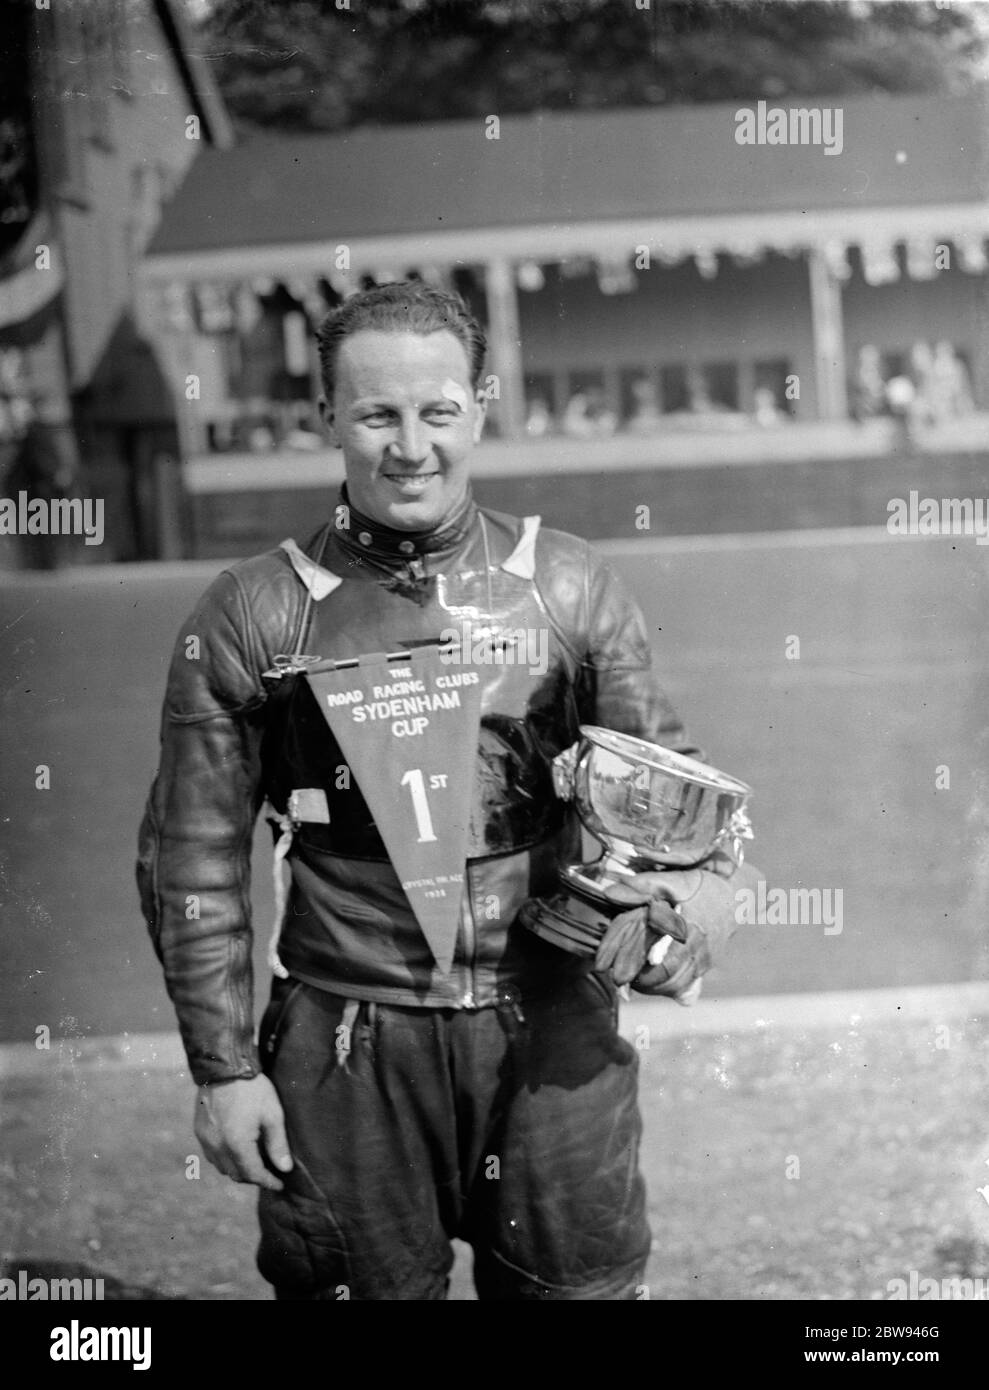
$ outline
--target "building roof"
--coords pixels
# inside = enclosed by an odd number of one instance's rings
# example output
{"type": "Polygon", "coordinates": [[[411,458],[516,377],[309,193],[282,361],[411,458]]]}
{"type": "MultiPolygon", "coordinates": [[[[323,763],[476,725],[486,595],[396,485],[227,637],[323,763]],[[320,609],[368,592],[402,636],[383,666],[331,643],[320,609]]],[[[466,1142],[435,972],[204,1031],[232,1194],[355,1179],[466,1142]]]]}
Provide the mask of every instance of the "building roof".
{"type": "MultiPolygon", "coordinates": [[[[498,140],[485,138],[485,119],[418,125],[363,127],[339,134],[257,135],[226,149],[205,148],[167,210],[149,255],[213,250],[542,224],[549,226],[624,218],[853,210],[983,203],[989,193],[989,127],[986,95],[835,98],[812,103],[842,111],[842,152],[829,156],[821,146],[737,144],[736,103],[503,117],[498,140]]],[[[768,102],[769,107],[811,107],[810,100],[784,98],[768,102]]]]}

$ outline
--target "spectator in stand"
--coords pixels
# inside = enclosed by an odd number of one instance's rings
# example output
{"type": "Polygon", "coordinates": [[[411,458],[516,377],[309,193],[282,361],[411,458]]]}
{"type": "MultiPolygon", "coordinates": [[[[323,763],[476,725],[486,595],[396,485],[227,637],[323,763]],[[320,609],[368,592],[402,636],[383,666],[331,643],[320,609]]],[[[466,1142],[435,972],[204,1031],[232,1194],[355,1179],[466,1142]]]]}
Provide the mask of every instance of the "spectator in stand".
{"type": "Polygon", "coordinates": [[[324,447],[323,437],[313,428],[310,406],[303,402],[298,402],[290,416],[290,425],[283,441],[284,447],[310,452],[317,451],[324,447]]]}
{"type": "Polygon", "coordinates": [[[910,354],[910,374],[914,387],[914,395],[911,410],[913,424],[922,426],[932,423],[935,419],[935,408],[933,370],[933,356],[929,343],[923,340],[919,340],[913,344],[910,354]]]}
{"type": "Polygon", "coordinates": [[[244,432],[247,451],[254,453],[267,452],[275,447],[276,439],[267,401],[260,397],[252,397],[245,403],[244,432]]]}
{"type": "Polygon", "coordinates": [[[913,448],[915,440],[914,435],[915,407],[917,392],[912,378],[904,371],[890,378],[886,385],[886,401],[896,426],[894,438],[894,449],[910,452],[913,448]]]}
{"type": "Polygon", "coordinates": [[[703,370],[692,366],[687,374],[688,410],[694,414],[703,414],[725,412],[729,407],[714,399],[711,395],[707,379],[703,370]]]}
{"type": "Polygon", "coordinates": [[[552,415],[545,400],[538,396],[529,400],[525,429],[527,435],[532,438],[541,438],[553,433],[554,423],[552,415]]]}
{"type": "Polygon", "coordinates": [[[851,417],[859,422],[885,415],[889,409],[886,391],[886,384],[882,374],[879,348],[867,343],[859,349],[857,367],[851,394],[851,417]]]}
{"type": "Polygon", "coordinates": [[[933,408],[933,418],[938,422],[962,418],[974,412],[974,400],[968,372],[964,362],[958,357],[952,344],[944,339],[936,344],[931,370],[931,392],[933,408]]]}
{"type": "Polygon", "coordinates": [[[592,388],[588,394],[589,398],[589,404],[588,411],[594,427],[594,434],[599,437],[607,437],[614,434],[618,425],[618,417],[616,412],[611,408],[603,391],[598,388],[592,388]]]}
{"type": "Polygon", "coordinates": [[[655,381],[647,375],[642,375],[635,378],[630,385],[633,402],[632,412],[625,427],[630,433],[649,434],[656,432],[661,427],[662,421],[655,381]]]}
{"type": "Polygon", "coordinates": [[[568,436],[580,438],[592,437],[594,431],[593,424],[589,414],[589,402],[587,393],[581,390],[576,390],[570,398],[565,408],[562,421],[563,432],[568,436]]]}
{"type": "Polygon", "coordinates": [[[756,388],[754,395],[754,418],[756,423],[763,427],[774,427],[782,424],[787,417],[777,404],[775,393],[771,388],[764,386],[756,388]]]}
{"type": "Polygon", "coordinates": [[[565,434],[578,438],[606,437],[614,434],[617,424],[617,417],[607,404],[604,394],[599,388],[592,388],[585,390],[578,389],[571,397],[565,409],[563,420],[563,430],[565,434]]]}

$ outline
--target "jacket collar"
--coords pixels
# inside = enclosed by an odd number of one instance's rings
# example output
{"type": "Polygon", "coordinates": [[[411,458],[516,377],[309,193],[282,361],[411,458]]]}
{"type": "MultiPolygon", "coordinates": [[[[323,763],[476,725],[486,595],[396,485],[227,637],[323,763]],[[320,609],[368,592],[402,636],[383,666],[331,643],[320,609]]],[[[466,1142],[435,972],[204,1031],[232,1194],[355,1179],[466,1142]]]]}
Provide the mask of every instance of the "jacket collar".
{"type": "Polygon", "coordinates": [[[345,483],[340,492],[340,506],[336,508],[331,525],[336,543],[349,557],[366,558],[379,564],[400,566],[418,558],[428,556],[434,559],[454,553],[459,549],[475,525],[478,510],[470,489],[459,509],[438,528],[424,531],[409,531],[393,529],[364,515],[349,502],[345,483]]]}

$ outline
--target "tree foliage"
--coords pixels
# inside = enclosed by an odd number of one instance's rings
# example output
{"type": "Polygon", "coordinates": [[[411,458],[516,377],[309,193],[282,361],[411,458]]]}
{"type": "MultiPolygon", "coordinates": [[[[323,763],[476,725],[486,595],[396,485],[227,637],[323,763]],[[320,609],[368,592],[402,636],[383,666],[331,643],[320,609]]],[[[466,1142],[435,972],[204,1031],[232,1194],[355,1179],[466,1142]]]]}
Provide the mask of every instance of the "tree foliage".
{"type": "Polygon", "coordinates": [[[200,34],[229,110],[241,125],[330,131],[358,124],[438,120],[537,110],[851,94],[875,91],[954,91],[972,85],[985,71],[989,6],[981,1],[940,8],[931,0],[649,0],[544,0],[346,0],[216,0],[200,34]]]}

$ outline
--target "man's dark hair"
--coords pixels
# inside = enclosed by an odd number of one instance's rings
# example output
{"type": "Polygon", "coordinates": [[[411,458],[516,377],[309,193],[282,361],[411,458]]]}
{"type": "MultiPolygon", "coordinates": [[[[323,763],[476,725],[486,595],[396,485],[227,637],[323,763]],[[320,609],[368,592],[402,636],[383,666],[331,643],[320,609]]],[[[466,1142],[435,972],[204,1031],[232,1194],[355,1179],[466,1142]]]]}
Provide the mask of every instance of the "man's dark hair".
{"type": "Polygon", "coordinates": [[[464,348],[469,362],[472,386],[477,387],[483,366],[486,348],[486,334],[459,294],[442,290],[420,281],[391,282],[353,295],[323,318],[317,332],[323,387],[327,400],[332,401],[335,382],[336,357],[340,346],[345,339],[361,330],[402,331],[423,335],[445,330],[452,332],[464,348]]]}

